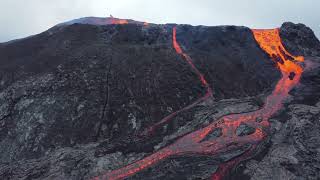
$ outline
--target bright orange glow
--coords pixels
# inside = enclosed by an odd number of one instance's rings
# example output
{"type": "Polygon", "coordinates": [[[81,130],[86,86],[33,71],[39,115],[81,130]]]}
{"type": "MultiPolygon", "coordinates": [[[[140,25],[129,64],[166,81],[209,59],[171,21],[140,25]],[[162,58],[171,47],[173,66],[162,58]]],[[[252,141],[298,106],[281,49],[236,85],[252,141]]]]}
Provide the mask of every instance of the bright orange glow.
{"type": "Polygon", "coordinates": [[[111,17],[112,18],[111,23],[112,24],[128,24],[128,20],[123,19],[119,19],[111,17]]]}
{"type": "Polygon", "coordinates": [[[178,54],[182,54],[182,50],[180,46],[177,41],[176,34],[176,27],[174,27],[173,30],[173,46],[176,51],[178,54]]]}
{"type": "Polygon", "coordinates": [[[149,23],[148,22],[144,22],[143,25],[145,26],[149,26],[149,23]]]}
{"type": "Polygon", "coordinates": [[[282,45],[280,36],[279,35],[279,29],[273,29],[269,30],[252,30],[252,31],[257,42],[259,43],[260,47],[274,59],[274,61],[278,63],[278,65],[282,72],[290,73],[291,72],[296,72],[301,74],[302,73],[302,69],[301,67],[296,65],[295,62],[303,62],[304,58],[301,56],[296,57],[287,52],[283,45],[282,45]],[[277,57],[278,57],[283,61],[281,62],[277,62],[277,57]]]}
{"type": "MultiPolygon", "coordinates": [[[[277,62],[279,69],[282,73],[282,77],[278,82],[274,90],[266,99],[263,108],[252,112],[240,114],[231,114],[223,117],[205,127],[182,137],[174,143],[143,159],[122,168],[112,171],[94,179],[98,178],[111,180],[124,179],[155,164],[164,159],[174,155],[197,154],[205,154],[213,156],[230,149],[243,146],[249,144],[253,145],[244,154],[229,161],[221,165],[216,173],[211,176],[213,180],[221,180],[229,170],[236,165],[253,154],[255,147],[268,135],[262,130],[269,128],[269,124],[268,119],[283,107],[283,102],[288,96],[289,91],[298,84],[303,70],[296,62],[303,62],[304,58],[300,56],[296,57],[286,51],[281,42],[278,28],[272,30],[252,30],[255,38],[260,47],[271,57],[273,61],[277,62]],[[242,122],[256,129],[253,133],[243,136],[237,136],[236,131],[242,122]],[[214,139],[202,140],[216,128],[222,128],[222,135],[214,139]],[[263,121],[257,122],[257,118],[261,118],[263,121]]],[[[205,87],[208,87],[208,94],[211,94],[211,90],[203,76],[195,67],[190,57],[182,51],[182,49],[177,41],[176,34],[176,27],[173,30],[173,46],[177,53],[182,55],[199,77],[200,80],[205,87]]],[[[196,104],[192,104],[184,109],[190,108],[196,104]]],[[[172,118],[170,115],[166,121],[172,118]]],[[[180,112],[178,111],[172,116],[180,112]]]]}

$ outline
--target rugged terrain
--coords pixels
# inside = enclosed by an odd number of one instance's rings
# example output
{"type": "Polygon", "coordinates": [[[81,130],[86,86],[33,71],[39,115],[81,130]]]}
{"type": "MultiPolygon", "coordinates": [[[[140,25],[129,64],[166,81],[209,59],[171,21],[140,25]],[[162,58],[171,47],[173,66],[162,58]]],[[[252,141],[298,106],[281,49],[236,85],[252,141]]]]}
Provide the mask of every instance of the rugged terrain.
{"type": "MultiPolygon", "coordinates": [[[[275,63],[260,47],[250,29],[245,27],[227,26],[210,27],[168,24],[161,25],[138,23],[98,25],[88,23],[82,24],[78,22],[62,24],[29,38],[0,44],[0,179],[89,179],[132,163],[144,158],[173,143],[179,138],[207,125],[217,120],[224,115],[254,111],[260,109],[282,75],[275,63]],[[191,58],[192,64],[179,54],[173,45],[173,28],[176,28],[176,38],[184,52],[191,58]],[[205,81],[199,80],[199,75],[203,75],[205,81]]],[[[258,146],[250,156],[244,159],[224,175],[224,179],[320,179],[320,42],[309,28],[301,24],[284,23],[280,29],[280,35],[285,48],[294,55],[305,56],[304,69],[299,85],[292,90],[280,111],[269,119],[271,126],[267,131],[268,135],[258,146]]],[[[199,154],[185,154],[171,156],[129,177],[129,179],[210,179],[220,165],[242,156],[249,148],[242,146],[222,152],[215,156],[199,154]]],[[[250,134],[251,128],[240,124],[238,135],[245,136],[250,134]]],[[[218,137],[221,132],[214,132],[208,138],[218,137]]]]}

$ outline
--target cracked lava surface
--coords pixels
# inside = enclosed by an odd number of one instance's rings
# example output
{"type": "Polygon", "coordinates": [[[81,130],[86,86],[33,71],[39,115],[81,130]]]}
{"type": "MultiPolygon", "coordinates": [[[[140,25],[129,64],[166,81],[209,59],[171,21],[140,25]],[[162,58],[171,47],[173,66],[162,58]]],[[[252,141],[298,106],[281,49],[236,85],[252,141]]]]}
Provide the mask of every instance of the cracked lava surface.
{"type": "MultiPolygon", "coordinates": [[[[119,169],[114,170],[92,179],[95,180],[101,179],[106,180],[112,180],[123,179],[133,175],[165,159],[174,155],[198,154],[202,154],[214,156],[225,151],[249,145],[245,153],[219,166],[218,170],[210,177],[215,180],[223,179],[226,174],[235,166],[240,162],[252,155],[256,147],[267,135],[267,131],[269,127],[268,119],[283,107],[283,102],[288,96],[290,90],[299,83],[303,68],[298,64],[305,60],[302,56],[296,57],[287,52],[282,44],[278,29],[272,29],[270,30],[251,30],[254,36],[261,49],[265,51],[277,65],[282,74],[282,78],[277,83],[272,93],[265,99],[264,106],[259,110],[251,112],[239,114],[232,114],[224,116],[205,127],[188,134],[180,138],[170,145],[140,160],[119,169]],[[254,128],[254,131],[242,136],[236,133],[237,129],[242,123],[254,128]],[[214,139],[205,140],[205,138],[217,128],[222,129],[222,135],[214,139]]],[[[177,114],[194,106],[198,103],[213,95],[210,87],[202,73],[195,67],[190,57],[184,53],[176,38],[176,29],[174,26],[173,31],[173,46],[177,53],[183,57],[188,63],[199,77],[202,84],[207,90],[206,95],[190,105],[168,116],[147,130],[148,134],[158,127],[164,124],[177,114]]]]}

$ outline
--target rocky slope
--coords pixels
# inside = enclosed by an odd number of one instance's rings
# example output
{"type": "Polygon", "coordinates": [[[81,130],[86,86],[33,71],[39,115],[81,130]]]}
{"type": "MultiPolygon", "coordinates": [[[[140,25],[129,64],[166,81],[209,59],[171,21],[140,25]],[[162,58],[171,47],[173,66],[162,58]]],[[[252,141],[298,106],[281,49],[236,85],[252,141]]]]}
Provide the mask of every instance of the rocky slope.
{"type": "MultiPolygon", "coordinates": [[[[264,98],[271,92],[281,75],[275,64],[256,42],[250,29],[232,26],[214,27],[179,25],[146,25],[133,23],[122,25],[106,25],[74,24],[56,27],[33,37],[0,45],[0,178],[5,179],[89,179],[102,173],[122,167],[146,156],[170,144],[178,138],[208,124],[226,114],[247,112],[261,108],[264,98]],[[190,105],[206,94],[206,89],[199,79],[197,74],[183,58],[174,49],[172,43],[172,29],[177,26],[177,38],[185,52],[191,57],[194,65],[204,76],[213,92],[213,96],[178,113],[166,124],[149,135],[145,135],[145,130],[165,117],[190,105]]],[[[300,85],[291,92],[292,97],[286,102],[285,108],[270,120],[272,126],[268,140],[262,143],[255,156],[244,162],[230,172],[226,178],[233,179],[315,179],[320,178],[319,172],[320,134],[319,128],[320,94],[320,44],[310,29],[300,24],[285,23],[280,30],[284,45],[292,53],[306,56],[306,70],[302,77],[300,85]]],[[[202,155],[174,156],[136,174],[129,179],[208,179],[217,169],[219,164],[233,159],[246,152],[244,148],[225,152],[214,158],[202,155]]],[[[251,130],[243,127],[241,134],[251,130]]],[[[212,136],[220,136],[218,131],[212,136]]]]}

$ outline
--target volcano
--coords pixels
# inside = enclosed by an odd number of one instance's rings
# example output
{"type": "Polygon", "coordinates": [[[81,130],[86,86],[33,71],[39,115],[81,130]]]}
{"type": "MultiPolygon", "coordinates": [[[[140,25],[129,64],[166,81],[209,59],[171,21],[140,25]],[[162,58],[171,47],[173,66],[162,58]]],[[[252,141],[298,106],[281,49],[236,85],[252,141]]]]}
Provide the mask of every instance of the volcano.
{"type": "Polygon", "coordinates": [[[0,44],[0,163],[0,179],[87,179],[91,180],[146,179],[211,179],[216,180],[233,179],[320,179],[320,43],[310,28],[302,24],[284,23],[280,28],[270,29],[253,29],[235,26],[197,26],[173,24],[155,24],[125,19],[87,17],[59,24],[40,34],[28,38],[0,44]]]}

